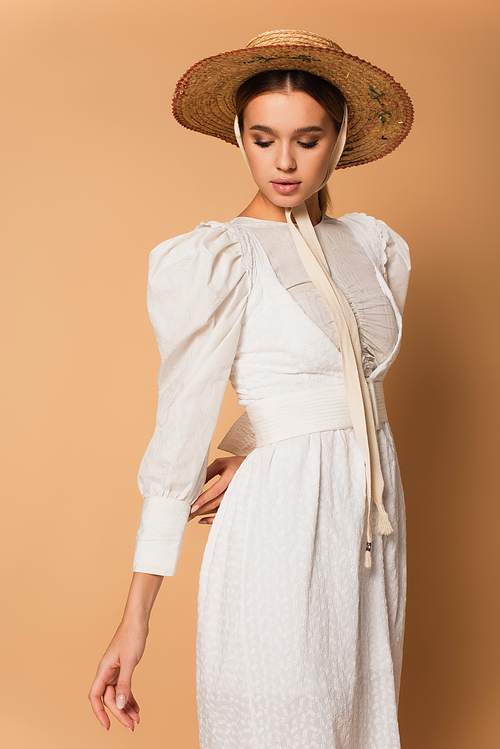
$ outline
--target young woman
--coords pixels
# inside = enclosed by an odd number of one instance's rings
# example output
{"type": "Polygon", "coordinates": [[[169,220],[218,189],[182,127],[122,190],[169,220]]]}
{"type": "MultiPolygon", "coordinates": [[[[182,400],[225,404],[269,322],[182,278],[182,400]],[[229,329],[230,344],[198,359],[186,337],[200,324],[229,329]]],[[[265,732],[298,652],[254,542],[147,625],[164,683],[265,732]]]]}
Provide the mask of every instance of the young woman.
{"type": "Polygon", "coordinates": [[[139,708],[131,692],[131,676],[144,651],[151,608],[164,576],[174,574],[187,520],[212,523],[200,574],[197,650],[197,694],[201,749],[397,749],[400,745],[397,716],[406,600],[405,507],[395,448],[384,405],[382,380],[398,352],[410,265],[407,243],[381,221],[357,212],[337,219],[327,216],[328,195],[325,184],[334,168],[362,164],[384,156],[398,146],[411,128],[413,112],[408,95],[386,72],[344,52],[330,40],[306,32],[280,31],[260,35],[245,48],[200,61],[180,79],[174,99],[174,115],[182,125],[239,144],[259,190],[249,206],[232,221],[202,223],[193,231],[160,244],[151,254],[147,304],[161,354],[157,427],[141,464],[139,482],[144,501],[134,563],[134,574],[122,622],[102,660],[89,696],[98,719],[108,729],[110,722],[104,706],[131,731],[139,720],[139,708]],[[207,469],[209,446],[229,377],[246,411],[218,446],[236,457],[215,460],[207,469]],[[222,478],[201,494],[204,482],[217,475],[222,478]]]}

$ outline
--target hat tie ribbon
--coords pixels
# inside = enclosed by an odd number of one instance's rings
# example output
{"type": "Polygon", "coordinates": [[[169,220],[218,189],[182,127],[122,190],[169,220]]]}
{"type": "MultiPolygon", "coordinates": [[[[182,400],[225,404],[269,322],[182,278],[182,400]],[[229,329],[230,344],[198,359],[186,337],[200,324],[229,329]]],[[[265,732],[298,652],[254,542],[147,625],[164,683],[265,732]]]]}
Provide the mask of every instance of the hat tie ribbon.
{"type": "MultiPolygon", "coordinates": [[[[286,220],[299,256],[309,278],[329,308],[337,331],[342,359],[346,396],[355,436],[363,458],[365,472],[366,528],[365,567],[370,568],[372,564],[371,552],[372,548],[371,505],[373,499],[378,510],[377,532],[382,535],[390,534],[393,530],[383,503],[384,482],[381,466],[371,394],[363,372],[361,347],[357,322],[353,311],[346,298],[333,281],[325,255],[310,219],[306,205],[304,201],[297,206],[285,209],[286,220]]],[[[319,189],[325,185],[336,166],[344,148],[347,130],[347,107],[345,106],[342,124],[332,152],[326,177],[319,189]]],[[[234,128],[238,144],[249,169],[250,167],[243,145],[236,116],[234,128]]]]}

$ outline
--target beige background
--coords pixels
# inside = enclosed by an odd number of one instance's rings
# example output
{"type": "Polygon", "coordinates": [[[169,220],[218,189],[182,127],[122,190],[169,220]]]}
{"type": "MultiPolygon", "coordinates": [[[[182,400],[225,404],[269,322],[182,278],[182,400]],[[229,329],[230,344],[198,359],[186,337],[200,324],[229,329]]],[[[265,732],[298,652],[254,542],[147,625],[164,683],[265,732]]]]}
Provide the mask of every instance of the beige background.
{"type": "MultiPolygon", "coordinates": [[[[397,444],[407,498],[409,595],[400,712],[403,749],[491,749],[498,746],[498,526],[498,237],[498,5],[492,0],[439,0],[249,1],[74,0],[6,0],[0,1],[2,226],[3,413],[0,733],[3,746],[10,748],[197,747],[194,662],[197,576],[208,528],[189,523],[177,575],[165,580],[153,615],[151,636],[133,686],[142,708],[142,722],[134,736],[115,723],[108,735],[92,716],[86,695],[99,659],[119,620],[129,580],[141,500],[136,484],[138,465],[154,429],[158,355],[146,308],[147,253],[161,241],[209,219],[229,220],[252,196],[252,184],[236,148],[178,127],[170,113],[170,96],[177,78],[199,58],[244,45],[253,35],[272,28],[304,28],[331,37],[345,49],[391,72],[410,92],[416,108],[415,128],[403,146],[383,161],[338,173],[332,181],[336,216],[355,209],[384,219],[409,241],[414,259],[402,351],[387,380],[388,409],[397,444]]],[[[229,389],[214,439],[215,445],[241,410],[229,389]]]]}

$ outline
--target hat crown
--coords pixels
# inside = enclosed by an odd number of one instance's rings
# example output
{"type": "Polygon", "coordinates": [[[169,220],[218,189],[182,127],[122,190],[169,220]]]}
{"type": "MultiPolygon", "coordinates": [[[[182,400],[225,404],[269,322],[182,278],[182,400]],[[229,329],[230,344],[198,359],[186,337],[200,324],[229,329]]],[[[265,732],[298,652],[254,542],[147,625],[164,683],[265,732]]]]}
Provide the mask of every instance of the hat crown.
{"type": "Polygon", "coordinates": [[[247,48],[258,47],[263,47],[277,45],[298,45],[332,49],[343,52],[342,48],[332,41],[320,35],[305,31],[295,30],[280,29],[266,32],[260,34],[254,38],[247,44],[247,48]]]}

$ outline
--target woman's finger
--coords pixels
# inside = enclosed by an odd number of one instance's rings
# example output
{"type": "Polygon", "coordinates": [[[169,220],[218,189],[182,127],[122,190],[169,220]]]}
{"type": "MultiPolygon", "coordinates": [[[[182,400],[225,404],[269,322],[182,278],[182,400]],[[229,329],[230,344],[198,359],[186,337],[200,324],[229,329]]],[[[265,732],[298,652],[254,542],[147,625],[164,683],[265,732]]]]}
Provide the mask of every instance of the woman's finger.
{"type": "Polygon", "coordinates": [[[235,471],[228,470],[227,468],[218,480],[200,494],[195,504],[202,504],[217,497],[221,492],[225,490],[234,476],[235,471]]]}
{"type": "Polygon", "coordinates": [[[189,519],[192,519],[200,515],[206,515],[207,513],[211,513],[217,510],[225,494],[225,490],[213,500],[207,502],[200,506],[198,504],[193,507],[191,511],[189,519]]]}
{"type": "Polygon", "coordinates": [[[190,511],[190,519],[196,515],[198,510],[203,507],[204,508],[211,507],[212,509],[220,504],[225,492],[236,472],[236,467],[225,469],[219,480],[199,495],[198,499],[193,504],[190,511]],[[211,505],[207,504],[211,502],[213,503],[211,505]]]}
{"type": "Polygon", "coordinates": [[[103,696],[103,703],[119,722],[131,731],[134,731],[135,724],[133,720],[123,708],[118,708],[115,687],[112,685],[108,685],[103,696]]]}
{"type": "Polygon", "coordinates": [[[131,683],[133,671],[135,667],[135,663],[127,660],[123,660],[120,665],[120,670],[119,677],[115,686],[116,702],[118,709],[123,709],[128,704],[131,691],[131,683]]]}
{"type": "Polygon", "coordinates": [[[134,724],[138,724],[140,720],[138,712],[134,709],[132,707],[130,704],[127,704],[123,710],[131,718],[134,723],[134,724]]]}
{"type": "Polygon", "coordinates": [[[214,485],[201,494],[190,509],[190,515],[188,519],[193,519],[197,514],[201,514],[201,510],[207,507],[210,502],[212,502],[214,507],[219,505],[229,482],[222,481],[220,478],[214,485]]]}
{"type": "Polygon", "coordinates": [[[128,701],[123,709],[123,711],[127,713],[136,725],[140,722],[139,709],[138,705],[131,692],[128,701]]]}
{"type": "Polygon", "coordinates": [[[217,511],[225,494],[225,491],[214,500],[203,505],[194,515],[205,515],[217,511]]]}
{"type": "Polygon", "coordinates": [[[103,696],[107,686],[101,677],[96,677],[93,683],[88,696],[94,713],[101,724],[109,731],[110,726],[110,720],[103,704],[103,696]]]}
{"type": "Polygon", "coordinates": [[[129,704],[134,711],[138,714],[139,714],[140,708],[131,691],[130,693],[129,700],[129,704]]]}

